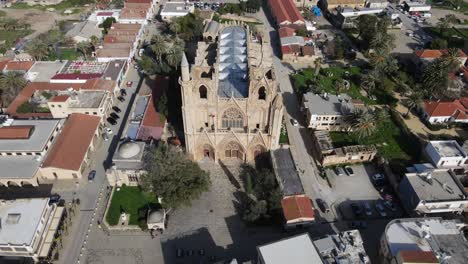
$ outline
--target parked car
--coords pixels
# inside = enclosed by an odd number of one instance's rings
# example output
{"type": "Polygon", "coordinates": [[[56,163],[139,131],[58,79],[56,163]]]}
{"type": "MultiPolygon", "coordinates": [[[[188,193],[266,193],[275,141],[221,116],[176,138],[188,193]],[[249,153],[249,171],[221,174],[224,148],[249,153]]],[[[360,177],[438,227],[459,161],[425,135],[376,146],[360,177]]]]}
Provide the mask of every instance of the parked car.
{"type": "Polygon", "coordinates": [[[112,134],[113,132],[111,128],[107,127],[105,127],[104,131],[108,134],[112,134]]]}
{"type": "Polygon", "coordinates": [[[111,125],[116,125],[117,123],[118,122],[114,119],[110,117],[108,117],[107,120],[111,125]]]}
{"type": "Polygon", "coordinates": [[[365,212],[367,216],[372,216],[372,208],[369,202],[365,202],[364,205],[365,212]]]}
{"type": "Polygon", "coordinates": [[[111,117],[116,120],[120,118],[116,113],[111,113],[110,116],[111,117]]]}
{"type": "Polygon", "coordinates": [[[367,223],[363,221],[352,221],[350,224],[350,228],[353,229],[366,229],[367,227],[367,223]]]}
{"type": "Polygon", "coordinates": [[[345,166],[344,170],[345,168],[345,170],[349,177],[350,176],[354,176],[354,172],[353,169],[349,166],[345,166]]]}
{"type": "Polygon", "coordinates": [[[345,174],[345,172],[343,168],[341,167],[336,167],[335,166],[334,171],[337,176],[344,176],[345,174]]]}
{"type": "Polygon", "coordinates": [[[299,124],[297,120],[293,119],[291,119],[291,121],[292,125],[296,127],[300,125],[299,124]]]}
{"type": "Polygon", "coordinates": [[[176,251],[176,255],[179,259],[180,258],[184,256],[184,251],[182,249],[178,248],[176,251]]]}
{"type": "Polygon", "coordinates": [[[120,102],[124,102],[125,100],[125,98],[121,96],[117,97],[117,98],[120,102]]]}
{"type": "Polygon", "coordinates": [[[381,201],[377,201],[375,204],[375,207],[377,211],[381,217],[386,217],[387,215],[387,214],[381,201]]]}
{"type": "Polygon", "coordinates": [[[112,107],[112,108],[116,113],[120,113],[121,111],[121,109],[119,107],[115,106],[112,107]]]}
{"type": "Polygon", "coordinates": [[[132,88],[133,82],[132,81],[128,81],[126,84],[126,86],[130,88],[131,86],[132,88]]]}
{"type": "Polygon", "coordinates": [[[120,89],[120,93],[122,96],[126,96],[127,94],[126,90],[124,89],[120,89]]]}
{"type": "Polygon", "coordinates": [[[361,206],[357,203],[351,203],[351,205],[350,205],[352,210],[355,215],[355,216],[359,217],[362,216],[362,210],[361,206]]]}
{"type": "Polygon", "coordinates": [[[383,174],[377,173],[372,176],[372,180],[375,186],[381,186],[385,184],[385,178],[383,174]]]}
{"type": "Polygon", "coordinates": [[[88,175],[88,181],[92,182],[94,179],[96,175],[96,170],[92,170],[88,175]]]}
{"type": "Polygon", "coordinates": [[[109,139],[109,138],[108,134],[104,133],[103,132],[102,136],[104,140],[104,141],[108,141],[109,139]]]}
{"type": "Polygon", "coordinates": [[[50,204],[54,203],[58,203],[60,200],[61,196],[58,194],[52,194],[49,198],[49,202],[50,204]]]}
{"type": "Polygon", "coordinates": [[[320,210],[325,213],[329,213],[330,211],[330,209],[328,205],[324,200],[320,199],[316,199],[316,202],[320,210]]]}

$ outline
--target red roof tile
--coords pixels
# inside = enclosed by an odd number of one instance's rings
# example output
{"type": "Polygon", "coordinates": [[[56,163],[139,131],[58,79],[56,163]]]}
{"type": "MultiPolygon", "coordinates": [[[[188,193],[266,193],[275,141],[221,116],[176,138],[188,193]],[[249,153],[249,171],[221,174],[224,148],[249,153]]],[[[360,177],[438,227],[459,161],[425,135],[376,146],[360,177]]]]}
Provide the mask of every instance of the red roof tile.
{"type": "Polygon", "coordinates": [[[99,12],[95,15],[100,16],[111,16],[115,13],[111,12],[99,12]]]}
{"type": "Polygon", "coordinates": [[[91,79],[86,81],[81,88],[81,89],[86,90],[103,90],[108,91],[112,93],[114,90],[116,86],[116,81],[110,80],[101,79],[95,78],[97,79],[91,79]]]}
{"type": "Polygon", "coordinates": [[[150,0],[127,0],[126,3],[145,3],[152,4],[152,1],[150,0]]]}
{"type": "Polygon", "coordinates": [[[429,117],[440,117],[453,116],[457,120],[463,120],[468,119],[468,108],[466,107],[468,104],[468,98],[463,98],[459,99],[456,99],[452,101],[425,101],[424,103],[425,111],[429,117]]]}
{"type": "Polygon", "coordinates": [[[301,21],[299,22],[304,22],[304,19],[300,13],[296,6],[293,2],[293,0],[269,0],[270,9],[272,12],[273,17],[275,17],[278,24],[281,24],[285,22],[295,23],[301,21]]]}
{"type": "Polygon", "coordinates": [[[281,38],[285,37],[294,36],[295,34],[295,29],[294,29],[290,27],[281,27],[278,31],[278,33],[280,37],[281,38]]]}
{"type": "Polygon", "coordinates": [[[79,170],[97,130],[100,122],[100,117],[83,114],[75,113],[70,115],[65,123],[63,128],[48,154],[43,164],[43,167],[51,167],[77,171],[79,170]]]}
{"type": "Polygon", "coordinates": [[[435,256],[433,252],[429,251],[425,251],[415,250],[414,251],[408,250],[400,250],[398,253],[400,260],[408,264],[415,264],[422,263],[426,264],[431,263],[440,263],[436,256],[435,256]]]}
{"type": "Polygon", "coordinates": [[[4,69],[4,70],[13,71],[27,71],[33,66],[34,62],[35,61],[9,61],[6,65],[4,69]]]}
{"type": "MultiPolygon", "coordinates": [[[[420,58],[431,58],[433,59],[442,57],[445,54],[447,54],[448,50],[438,50],[424,49],[422,50],[417,50],[414,52],[416,56],[417,56],[420,58]]],[[[459,49],[458,52],[458,57],[467,57],[467,56],[463,51],[459,49]]]]}
{"type": "Polygon", "coordinates": [[[315,55],[315,51],[313,46],[309,46],[307,45],[302,47],[302,55],[305,56],[310,56],[315,55]]]}
{"type": "Polygon", "coordinates": [[[69,96],[67,95],[59,95],[54,97],[49,101],[52,102],[66,102],[68,100],[69,96]]]}
{"type": "Polygon", "coordinates": [[[5,127],[0,127],[0,139],[10,139],[8,140],[15,139],[28,139],[30,136],[34,128],[34,126],[3,126],[5,127]]]}
{"type": "Polygon", "coordinates": [[[50,79],[55,80],[85,80],[97,78],[101,77],[103,75],[100,73],[60,73],[58,74],[57,74],[50,79]]]}
{"type": "Polygon", "coordinates": [[[288,221],[297,219],[304,218],[314,219],[314,209],[310,200],[306,195],[296,195],[283,198],[281,202],[285,219],[288,221]]]}
{"type": "Polygon", "coordinates": [[[10,60],[11,59],[4,59],[0,61],[0,72],[4,70],[5,67],[10,60]]]}

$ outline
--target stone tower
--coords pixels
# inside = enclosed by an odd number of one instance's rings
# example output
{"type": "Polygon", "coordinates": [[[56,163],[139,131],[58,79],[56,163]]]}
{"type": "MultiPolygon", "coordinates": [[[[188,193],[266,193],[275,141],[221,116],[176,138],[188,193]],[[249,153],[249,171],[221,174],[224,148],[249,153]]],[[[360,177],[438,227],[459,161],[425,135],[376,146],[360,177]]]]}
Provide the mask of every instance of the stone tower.
{"type": "Polygon", "coordinates": [[[269,150],[277,148],[283,114],[283,106],[272,65],[272,52],[268,37],[260,28],[260,33],[253,37],[248,26],[240,23],[231,22],[226,24],[221,24],[218,28],[218,36],[214,42],[198,42],[197,52],[194,63],[190,66],[184,53],[181,64],[182,75],[180,81],[182,92],[182,107],[186,148],[188,154],[195,160],[206,158],[216,160],[239,159],[245,162],[253,162],[256,156],[269,150]]]}

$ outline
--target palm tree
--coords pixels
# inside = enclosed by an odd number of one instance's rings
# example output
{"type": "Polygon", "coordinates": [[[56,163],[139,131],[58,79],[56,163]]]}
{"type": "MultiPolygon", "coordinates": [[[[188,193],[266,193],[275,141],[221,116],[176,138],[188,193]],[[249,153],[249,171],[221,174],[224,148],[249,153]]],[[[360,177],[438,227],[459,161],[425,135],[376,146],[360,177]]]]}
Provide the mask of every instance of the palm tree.
{"type": "Polygon", "coordinates": [[[0,76],[0,89],[2,105],[8,105],[24,87],[27,83],[28,82],[24,79],[23,75],[18,72],[8,72],[0,76]]]}
{"type": "Polygon", "coordinates": [[[170,66],[174,67],[177,69],[180,63],[182,58],[183,48],[176,46],[173,45],[171,49],[167,52],[166,56],[166,60],[169,65],[170,66]]]}
{"type": "Polygon", "coordinates": [[[373,114],[367,110],[357,110],[352,113],[351,118],[351,127],[353,131],[358,137],[360,139],[367,137],[371,135],[375,132],[376,128],[376,122],[374,114],[373,114]]]}
{"type": "Polygon", "coordinates": [[[375,90],[378,79],[377,75],[379,75],[374,71],[373,71],[368,74],[362,76],[361,81],[361,88],[365,90],[368,94],[370,94],[375,90]]]}
{"type": "Polygon", "coordinates": [[[77,43],[76,47],[77,51],[81,52],[83,54],[84,58],[84,60],[87,60],[87,53],[90,46],[90,43],[85,41],[83,42],[81,42],[77,43]]]}
{"type": "Polygon", "coordinates": [[[176,38],[177,37],[179,32],[180,32],[181,28],[180,24],[175,21],[175,20],[171,22],[169,26],[169,29],[176,34],[176,38]]]}
{"type": "Polygon", "coordinates": [[[449,72],[451,72],[455,70],[459,67],[459,63],[460,63],[458,59],[459,55],[459,50],[456,48],[449,48],[446,53],[442,56],[442,60],[443,62],[446,66],[449,72]]]}
{"type": "Polygon", "coordinates": [[[33,39],[32,41],[27,44],[26,49],[27,53],[28,53],[36,60],[42,60],[48,56],[49,54],[49,49],[47,45],[45,43],[38,39],[33,39]]]}
{"type": "Polygon", "coordinates": [[[154,53],[159,63],[160,61],[161,63],[161,58],[166,52],[166,42],[164,38],[160,35],[154,35],[151,40],[151,49],[154,53]]]}
{"type": "Polygon", "coordinates": [[[408,110],[405,116],[408,116],[410,112],[410,111],[419,106],[422,101],[422,97],[420,93],[418,92],[412,92],[407,98],[406,104],[408,108],[408,110]]]}
{"type": "Polygon", "coordinates": [[[100,39],[97,36],[93,35],[90,38],[90,43],[94,51],[96,50],[96,46],[100,43],[100,39]]]}
{"type": "Polygon", "coordinates": [[[346,85],[344,80],[343,79],[339,79],[335,81],[334,84],[336,90],[336,94],[338,95],[343,92],[346,88],[346,85]]]}
{"type": "Polygon", "coordinates": [[[323,63],[323,59],[320,57],[316,59],[315,59],[314,63],[315,67],[315,71],[314,73],[316,77],[320,71],[320,69],[323,63]]]}

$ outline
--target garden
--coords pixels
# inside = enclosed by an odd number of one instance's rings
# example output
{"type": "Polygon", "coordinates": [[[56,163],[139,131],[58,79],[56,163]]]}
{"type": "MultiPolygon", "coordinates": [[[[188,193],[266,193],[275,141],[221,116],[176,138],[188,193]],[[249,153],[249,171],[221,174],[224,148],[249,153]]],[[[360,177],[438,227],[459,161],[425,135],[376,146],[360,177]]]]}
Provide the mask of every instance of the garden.
{"type": "Polygon", "coordinates": [[[468,37],[468,28],[446,28],[442,29],[437,27],[424,27],[424,31],[425,30],[435,38],[433,39],[439,38],[447,41],[447,43],[448,47],[459,48],[464,48],[464,42],[468,37]]]}
{"type": "Polygon", "coordinates": [[[138,225],[143,228],[146,224],[146,214],[149,208],[159,208],[160,206],[156,197],[147,195],[139,187],[125,186],[125,185],[121,187],[119,191],[115,190],[113,194],[111,202],[107,212],[106,219],[109,225],[113,226],[118,224],[121,213],[126,212],[124,213],[130,214],[129,225],[138,225]]]}

